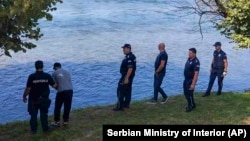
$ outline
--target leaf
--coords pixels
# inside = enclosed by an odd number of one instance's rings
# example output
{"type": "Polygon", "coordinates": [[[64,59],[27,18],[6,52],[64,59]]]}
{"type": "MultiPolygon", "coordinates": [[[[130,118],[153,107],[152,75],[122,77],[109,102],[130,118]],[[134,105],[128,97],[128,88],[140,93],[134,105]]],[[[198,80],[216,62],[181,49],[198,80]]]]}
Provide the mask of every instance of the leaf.
{"type": "Polygon", "coordinates": [[[51,14],[46,14],[46,16],[45,16],[48,21],[52,21],[52,17],[53,18],[51,14]]]}

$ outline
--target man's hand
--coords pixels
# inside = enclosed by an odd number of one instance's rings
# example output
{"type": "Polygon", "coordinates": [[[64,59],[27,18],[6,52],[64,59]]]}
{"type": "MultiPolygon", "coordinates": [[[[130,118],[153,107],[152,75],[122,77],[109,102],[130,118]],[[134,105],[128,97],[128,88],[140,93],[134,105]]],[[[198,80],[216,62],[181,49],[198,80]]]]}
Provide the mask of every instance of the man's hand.
{"type": "Polygon", "coordinates": [[[158,77],[160,75],[156,72],[155,71],[155,76],[158,77]]]}
{"type": "Polygon", "coordinates": [[[26,88],[23,94],[23,102],[26,103],[27,102],[27,98],[25,98],[29,95],[31,88],[32,87],[26,87],[26,88]]]}
{"type": "Polygon", "coordinates": [[[189,89],[190,90],[194,90],[195,89],[195,85],[193,84],[192,83],[189,89]]]}
{"type": "Polygon", "coordinates": [[[124,81],[124,84],[128,84],[129,83],[129,79],[126,77],[124,81]]]}
{"type": "Polygon", "coordinates": [[[222,75],[223,75],[224,78],[227,74],[227,72],[225,70],[222,75]]]}
{"type": "Polygon", "coordinates": [[[25,97],[23,97],[23,102],[26,103],[27,102],[27,98],[25,97]]]}

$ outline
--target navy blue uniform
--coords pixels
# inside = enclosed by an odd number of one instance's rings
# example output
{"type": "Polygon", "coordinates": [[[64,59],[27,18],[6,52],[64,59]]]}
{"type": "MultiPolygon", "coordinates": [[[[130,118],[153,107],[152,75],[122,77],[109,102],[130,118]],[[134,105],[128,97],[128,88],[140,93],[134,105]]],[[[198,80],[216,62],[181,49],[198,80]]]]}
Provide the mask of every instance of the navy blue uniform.
{"type": "Polygon", "coordinates": [[[159,72],[156,74],[155,72],[154,78],[154,96],[153,100],[157,102],[158,98],[158,94],[159,92],[162,96],[164,100],[165,99],[167,98],[167,95],[161,87],[162,82],[164,78],[166,71],[166,67],[168,60],[168,55],[166,51],[162,51],[156,58],[155,63],[155,71],[159,68],[160,65],[162,60],[165,61],[164,68],[159,72]]]}
{"type": "Polygon", "coordinates": [[[155,64],[155,72],[157,70],[160,65],[161,61],[164,60],[165,61],[164,68],[158,73],[165,73],[166,71],[166,67],[168,59],[168,55],[166,51],[162,51],[164,52],[160,52],[160,54],[156,57],[155,64]]]}
{"type": "Polygon", "coordinates": [[[213,86],[214,82],[217,76],[218,80],[218,90],[217,94],[220,95],[222,90],[223,84],[223,80],[224,76],[223,78],[224,64],[224,59],[227,59],[227,56],[225,52],[221,50],[219,52],[215,50],[213,54],[214,61],[213,62],[211,68],[212,66],[212,72],[211,70],[210,78],[208,86],[206,93],[206,95],[210,95],[211,90],[213,86]]]}
{"type": "Polygon", "coordinates": [[[117,91],[118,101],[117,106],[116,108],[120,110],[126,107],[128,108],[130,104],[131,99],[132,87],[133,80],[135,75],[136,67],[136,56],[131,52],[125,56],[122,62],[120,67],[120,71],[121,77],[118,84],[117,91]],[[133,70],[131,76],[130,75],[129,80],[128,84],[123,84],[129,68],[133,68],[133,70]]]}
{"type": "Polygon", "coordinates": [[[194,77],[195,71],[199,71],[200,69],[200,63],[198,58],[196,56],[195,58],[191,60],[192,59],[188,59],[185,65],[184,71],[184,75],[185,79],[183,83],[183,88],[185,97],[188,103],[187,109],[191,109],[195,107],[194,97],[193,99],[193,94],[194,90],[189,90],[192,83],[192,81],[194,77]]]}
{"type": "Polygon", "coordinates": [[[49,98],[50,91],[49,86],[49,85],[53,86],[55,82],[54,81],[50,74],[46,73],[45,73],[42,71],[38,71],[32,74],[28,77],[27,86],[31,88],[31,90],[29,94],[28,103],[28,111],[31,116],[30,122],[31,130],[34,132],[38,131],[37,130],[37,120],[38,110],[40,110],[40,117],[41,123],[43,130],[44,131],[48,130],[48,110],[50,106],[51,101],[49,98]]]}

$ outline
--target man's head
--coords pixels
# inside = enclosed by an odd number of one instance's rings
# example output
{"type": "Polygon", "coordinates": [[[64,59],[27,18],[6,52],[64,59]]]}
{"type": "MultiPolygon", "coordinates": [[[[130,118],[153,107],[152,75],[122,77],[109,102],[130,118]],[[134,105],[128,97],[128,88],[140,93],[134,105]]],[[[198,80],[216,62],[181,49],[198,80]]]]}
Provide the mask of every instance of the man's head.
{"type": "Polygon", "coordinates": [[[42,70],[43,68],[43,61],[39,60],[38,59],[35,63],[35,66],[36,70],[42,70]]]}
{"type": "Polygon", "coordinates": [[[189,51],[189,58],[193,58],[196,57],[196,52],[197,52],[195,48],[190,48],[189,51]]]}
{"type": "Polygon", "coordinates": [[[60,68],[61,68],[61,64],[59,62],[55,62],[57,63],[54,63],[53,69],[56,70],[60,68]]]}
{"type": "Polygon", "coordinates": [[[160,51],[164,51],[165,49],[165,44],[163,43],[159,43],[158,48],[160,51]]]}
{"type": "Polygon", "coordinates": [[[221,50],[221,42],[214,42],[216,43],[212,46],[214,46],[216,50],[221,50]]]}
{"type": "Polygon", "coordinates": [[[122,46],[123,50],[124,55],[125,54],[129,54],[131,51],[131,45],[129,44],[125,44],[122,46]]]}

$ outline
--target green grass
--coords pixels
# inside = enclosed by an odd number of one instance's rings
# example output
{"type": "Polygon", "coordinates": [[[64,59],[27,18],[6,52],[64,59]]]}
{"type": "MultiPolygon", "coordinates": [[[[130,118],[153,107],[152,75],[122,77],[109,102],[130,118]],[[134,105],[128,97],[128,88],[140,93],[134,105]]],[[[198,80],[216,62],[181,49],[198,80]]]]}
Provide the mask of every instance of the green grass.
{"type": "MultiPolygon", "coordinates": [[[[29,125],[28,121],[8,123],[0,126],[0,140],[7,141],[63,141],[102,141],[102,125],[105,124],[177,124],[194,124],[198,125],[219,124],[226,124],[243,125],[250,124],[250,93],[229,93],[224,93],[220,96],[213,94],[208,97],[202,97],[200,93],[195,93],[196,109],[188,113],[185,112],[186,100],[183,95],[172,96],[166,104],[150,105],[146,104],[147,100],[135,101],[131,102],[131,108],[121,112],[117,112],[111,111],[114,105],[90,107],[81,109],[73,110],[71,114],[70,124],[66,127],[59,127],[49,133],[42,133],[40,123],[38,128],[39,130],[36,135],[31,135],[29,132],[29,125]]],[[[53,117],[51,115],[48,120],[52,121],[53,117]]]]}

